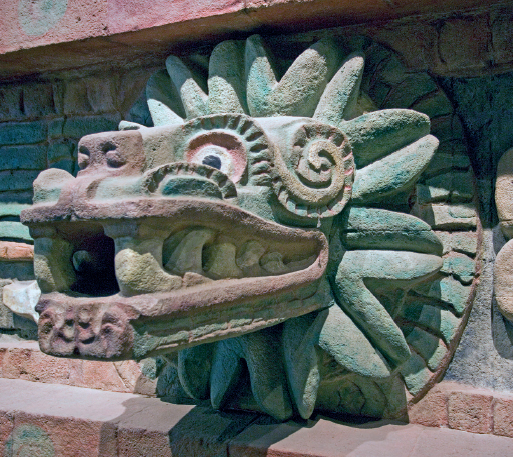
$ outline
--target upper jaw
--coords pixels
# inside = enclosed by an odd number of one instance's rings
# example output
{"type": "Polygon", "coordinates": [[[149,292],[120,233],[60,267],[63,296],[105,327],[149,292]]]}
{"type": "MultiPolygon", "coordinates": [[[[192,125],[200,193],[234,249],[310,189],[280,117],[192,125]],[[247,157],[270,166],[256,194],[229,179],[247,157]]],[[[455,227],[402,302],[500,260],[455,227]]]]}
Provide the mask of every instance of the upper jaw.
{"type": "MultiPolygon", "coordinates": [[[[76,246],[86,237],[88,228],[96,233],[101,230],[115,242],[115,273],[120,292],[109,297],[77,296],[64,289],[46,290],[38,309],[42,313],[39,324],[41,348],[52,355],[105,359],[140,358],[254,331],[326,306],[326,302],[319,296],[328,258],[328,244],[323,232],[285,227],[221,201],[183,197],[171,199],[136,199],[115,205],[108,202],[75,209],[75,221],[55,223],[52,238],[76,246]],[[84,323],[79,320],[89,315],[88,338],[84,337],[84,323]],[[74,225],[82,225],[86,230],[77,230],[74,225]],[[114,325],[110,316],[116,309],[114,325]]],[[[35,214],[34,233],[44,233],[43,213],[35,214]]],[[[36,253],[41,239],[36,238],[36,253]]]]}

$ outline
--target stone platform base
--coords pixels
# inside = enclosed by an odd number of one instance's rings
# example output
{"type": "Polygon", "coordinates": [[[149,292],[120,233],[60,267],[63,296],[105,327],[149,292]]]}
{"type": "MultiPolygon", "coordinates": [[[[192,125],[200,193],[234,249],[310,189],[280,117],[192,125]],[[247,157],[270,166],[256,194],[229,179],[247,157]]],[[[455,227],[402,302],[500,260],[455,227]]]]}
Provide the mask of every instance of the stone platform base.
{"type": "Polygon", "coordinates": [[[505,437],[475,434],[443,428],[433,428],[384,421],[350,424],[319,417],[304,423],[289,422],[282,424],[271,423],[268,418],[250,413],[217,413],[207,408],[169,404],[156,399],[128,393],[109,392],[63,385],[37,383],[13,379],[0,379],[0,455],[17,455],[73,457],[145,456],[250,457],[264,456],[283,457],[303,456],[332,457],[430,457],[434,454],[450,457],[502,457],[513,454],[513,440],[505,437]]]}
{"type": "MultiPolygon", "coordinates": [[[[57,358],[41,353],[37,343],[16,341],[11,343],[0,342],[0,378],[16,379],[48,384],[74,386],[113,392],[132,393],[155,397],[156,391],[156,380],[149,372],[147,377],[143,372],[152,370],[149,361],[140,363],[134,361],[112,362],[98,362],[85,360],[57,358]]],[[[433,387],[423,399],[409,408],[407,422],[424,426],[447,428],[481,434],[491,434],[513,438],[513,395],[444,381],[433,387]]]]}
{"type": "Polygon", "coordinates": [[[135,393],[146,395],[155,395],[156,380],[143,374],[144,362],[138,363],[134,361],[110,362],[101,362],[76,359],[58,358],[47,355],[41,352],[37,342],[31,341],[16,341],[11,343],[0,342],[0,378],[19,379],[36,382],[68,385],[116,392],[135,393]]]}

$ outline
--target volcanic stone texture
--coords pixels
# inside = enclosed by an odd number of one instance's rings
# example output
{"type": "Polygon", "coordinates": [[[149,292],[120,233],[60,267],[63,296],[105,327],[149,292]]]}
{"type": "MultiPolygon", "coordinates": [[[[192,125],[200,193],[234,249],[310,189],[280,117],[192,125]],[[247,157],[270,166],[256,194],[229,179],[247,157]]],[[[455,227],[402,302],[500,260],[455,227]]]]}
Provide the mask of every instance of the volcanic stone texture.
{"type": "Polygon", "coordinates": [[[476,456],[496,457],[510,455],[513,450],[513,440],[502,436],[470,434],[458,430],[436,429],[385,421],[350,424],[321,417],[317,417],[306,424],[291,422],[277,424],[254,413],[216,413],[207,408],[185,405],[172,405],[153,398],[145,398],[137,395],[93,390],[67,386],[37,384],[21,380],[0,379],[0,454],[9,455],[20,449],[29,449],[36,455],[56,455],[60,457],[131,456],[212,456],[336,457],[365,457],[377,455],[384,457],[427,457],[433,455],[433,449],[440,449],[445,457],[476,456]]]}

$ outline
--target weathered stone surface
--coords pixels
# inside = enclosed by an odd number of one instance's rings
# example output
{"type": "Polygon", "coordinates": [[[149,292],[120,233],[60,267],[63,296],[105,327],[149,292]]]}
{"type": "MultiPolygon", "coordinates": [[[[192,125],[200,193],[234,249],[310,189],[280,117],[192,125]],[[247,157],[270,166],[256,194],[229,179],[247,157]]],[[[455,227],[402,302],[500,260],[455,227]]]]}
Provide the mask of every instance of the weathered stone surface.
{"type": "Polygon", "coordinates": [[[441,389],[437,386],[427,393],[425,397],[417,403],[411,406],[408,411],[408,418],[410,423],[418,424],[431,427],[448,427],[448,394],[445,389],[441,389]]]}
{"type": "Polygon", "coordinates": [[[498,164],[496,185],[495,198],[497,209],[499,219],[501,223],[501,228],[504,234],[510,239],[513,235],[513,230],[511,227],[513,224],[513,211],[511,203],[513,199],[513,187],[512,183],[513,167],[513,148],[505,152],[498,164]]]}
{"type": "MultiPolygon", "coordinates": [[[[383,108],[389,108],[399,106],[413,106],[422,95],[422,100],[425,100],[424,95],[436,91],[437,87],[434,81],[426,74],[419,77],[417,76],[412,76],[408,77],[395,86],[387,95],[386,101],[383,106],[383,108]]],[[[400,74],[404,76],[406,73],[403,68],[400,74]]],[[[452,113],[452,109],[446,110],[448,113],[452,113]]],[[[417,111],[423,112],[421,109],[417,111]]]]}
{"type": "Polygon", "coordinates": [[[32,169],[43,170],[46,166],[46,157],[47,149],[46,145],[24,145],[26,146],[0,147],[0,170],[32,169]]]}
{"type": "Polygon", "coordinates": [[[53,166],[63,160],[73,160],[74,152],[76,145],[74,142],[67,140],[60,140],[49,144],[47,157],[49,166],[53,166]]]}
{"type": "Polygon", "coordinates": [[[419,217],[436,229],[455,230],[464,230],[475,229],[477,222],[477,216],[474,206],[469,204],[447,205],[430,203],[423,205],[416,205],[413,210],[413,214],[419,217]]]}
{"type": "Polygon", "coordinates": [[[14,313],[23,317],[32,319],[36,324],[40,316],[35,310],[36,305],[38,302],[41,292],[36,281],[19,281],[15,280],[11,283],[3,287],[3,295],[2,299],[5,306],[6,306],[14,313]]]}
{"type": "Polygon", "coordinates": [[[432,175],[450,172],[455,169],[460,170],[468,170],[470,166],[470,161],[466,153],[460,154],[453,153],[453,146],[449,143],[441,143],[437,152],[428,166],[427,171],[426,169],[427,174],[432,175]]]}
{"type": "Polygon", "coordinates": [[[28,244],[11,242],[0,241],[0,261],[33,261],[33,246],[28,244]]]}
{"type": "Polygon", "coordinates": [[[513,319],[513,303],[512,286],[513,264],[512,260],[513,242],[510,240],[500,251],[496,259],[495,268],[494,283],[495,295],[499,309],[504,316],[509,320],[513,319]]]}
{"type": "Polygon", "coordinates": [[[6,121],[18,119],[23,118],[22,103],[21,104],[22,94],[22,88],[18,86],[14,85],[8,85],[0,88],[0,118],[2,121],[6,121]]]}
{"type": "MultiPolygon", "coordinates": [[[[406,109],[376,110],[367,94],[360,94],[365,52],[342,54],[343,45],[329,38],[305,46],[297,58],[273,67],[274,58],[260,37],[252,36],[245,42],[223,42],[214,49],[203,75],[189,60],[169,57],[164,69],[149,80],[146,93],[154,127],[150,128],[130,122],[121,123],[121,131],[85,136],[78,145],[78,176],[54,169],[43,172],[35,182],[35,207],[22,213],[35,238],[35,272],[44,294],[39,304],[41,349],[55,355],[114,360],[143,357],[185,349],[178,358],[178,376],[186,392],[197,398],[209,398],[215,408],[245,402],[283,421],[296,412],[306,420],[315,408],[318,390],[325,381],[338,401],[333,410],[374,416],[401,414],[406,389],[416,397],[447,364],[445,340],[453,346],[470,291],[458,281],[470,282],[470,266],[457,256],[446,262],[447,278],[431,282],[442,266],[443,245],[431,229],[464,229],[478,224],[473,204],[455,206],[451,200],[468,200],[473,194],[458,178],[467,178],[468,163],[455,159],[446,171],[455,175],[450,192],[437,197],[436,215],[420,213],[426,222],[406,213],[406,199],[434,155],[439,141],[429,134],[430,121],[426,115],[406,109]],[[422,297],[422,304],[453,309],[452,317],[416,314],[412,327],[398,317],[411,288],[422,297]],[[298,330],[305,338],[295,341],[298,330]]],[[[58,139],[61,134],[72,139],[100,130],[114,129],[119,115],[90,116],[114,110],[112,81],[85,79],[68,82],[61,95],[65,121],[58,119],[51,125],[48,163],[71,171],[72,144],[58,139]]],[[[433,98],[424,108],[438,114],[436,129],[446,140],[461,138],[461,127],[430,77],[410,75],[398,60],[391,59],[383,69],[384,84],[390,85],[385,104],[409,105],[433,98]]],[[[425,179],[431,188],[445,184],[439,174],[447,165],[437,165],[425,179]]],[[[120,390],[126,380],[112,371],[104,374],[106,384],[120,390]]],[[[73,372],[73,376],[92,383],[98,374],[91,364],[89,373],[73,372]]]]}
{"type": "MultiPolygon", "coordinates": [[[[9,329],[13,328],[13,317],[12,313],[3,303],[3,287],[8,284],[12,283],[11,279],[1,279],[0,282],[0,328],[9,329]]],[[[3,361],[4,352],[0,356],[3,361]]],[[[2,363],[0,360],[0,370],[2,365],[2,363]]]]}
{"type": "Polygon", "coordinates": [[[156,381],[142,373],[142,366],[134,361],[128,361],[109,363],[84,360],[73,360],[49,356],[41,352],[35,342],[19,342],[0,344],[0,377],[12,379],[23,379],[28,381],[54,384],[69,385],[107,391],[134,393],[139,393],[144,395],[155,396],[156,388],[156,381]]]}
{"type": "Polygon", "coordinates": [[[0,123],[0,145],[17,145],[38,143],[46,140],[47,134],[47,123],[44,121],[36,121],[32,122],[19,122],[0,123]]]}
{"type": "Polygon", "coordinates": [[[34,267],[32,262],[2,262],[1,266],[2,270],[2,276],[9,278],[16,278],[23,281],[26,280],[34,280],[34,267]]]}
{"type": "Polygon", "coordinates": [[[445,23],[440,32],[439,44],[440,48],[440,57],[450,69],[466,69],[467,67],[476,68],[485,68],[489,59],[488,48],[489,37],[483,35],[482,31],[487,29],[487,24],[488,18],[486,14],[472,17],[472,21],[473,27],[468,27],[468,23],[470,18],[458,19],[445,23]]]}
{"type": "Polygon", "coordinates": [[[41,117],[56,113],[53,101],[53,86],[49,83],[41,83],[37,84],[33,84],[23,87],[23,108],[24,114],[28,117],[41,117]]]}
{"type": "Polygon", "coordinates": [[[451,103],[448,97],[440,90],[432,92],[427,96],[422,97],[422,98],[410,107],[415,110],[423,113],[429,116],[430,118],[438,116],[442,116],[451,114],[454,110],[454,108],[451,103]]]}
{"type": "Polygon", "coordinates": [[[469,431],[475,433],[491,433],[493,425],[492,406],[493,396],[484,393],[482,394],[476,393],[469,395],[464,392],[454,392],[449,394],[448,404],[449,418],[449,427],[455,429],[469,431]]]}
{"type": "Polygon", "coordinates": [[[494,397],[493,404],[493,434],[503,436],[513,437],[513,399],[509,396],[499,396],[494,397]]]}
{"type": "MultiPolygon", "coordinates": [[[[495,197],[501,230],[508,239],[513,236],[513,216],[511,203],[513,195],[511,180],[513,150],[509,149],[501,158],[498,165],[495,197]]],[[[509,320],[513,319],[512,296],[511,292],[512,274],[512,261],[511,263],[512,243],[510,239],[502,248],[498,254],[496,260],[494,281],[495,295],[500,312],[509,320]]]]}
{"type": "Polygon", "coordinates": [[[5,444],[12,432],[14,427],[13,418],[13,414],[2,411],[0,414],[0,451],[4,453],[6,452],[5,448],[5,444]]]}
{"type": "Polygon", "coordinates": [[[77,116],[66,119],[62,131],[64,136],[77,139],[85,135],[86,135],[103,131],[116,130],[120,120],[121,120],[118,115],[106,115],[104,116],[77,116]]]}
{"type": "Polygon", "coordinates": [[[443,243],[444,249],[443,253],[446,254],[453,250],[474,257],[477,251],[477,238],[476,233],[472,231],[468,232],[455,232],[435,231],[436,234],[443,243]]]}
{"type": "Polygon", "coordinates": [[[432,134],[440,138],[444,138],[445,141],[454,140],[463,140],[464,136],[463,127],[458,117],[453,114],[449,116],[441,116],[432,120],[432,128],[431,130],[432,134]]]}

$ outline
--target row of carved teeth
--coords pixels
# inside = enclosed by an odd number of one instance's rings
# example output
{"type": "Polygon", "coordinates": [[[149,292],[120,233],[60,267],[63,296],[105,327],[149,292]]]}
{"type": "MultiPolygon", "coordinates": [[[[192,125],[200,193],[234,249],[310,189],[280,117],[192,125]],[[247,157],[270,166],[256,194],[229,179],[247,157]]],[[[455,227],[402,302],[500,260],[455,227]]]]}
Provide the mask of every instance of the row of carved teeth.
{"type": "Polygon", "coordinates": [[[271,248],[267,248],[262,242],[255,240],[246,241],[238,247],[234,243],[222,239],[214,229],[202,228],[187,229],[175,234],[166,241],[163,248],[164,268],[171,274],[183,277],[182,287],[186,287],[221,279],[233,279],[247,277],[255,277],[285,274],[307,268],[314,262],[316,256],[312,255],[299,260],[286,262],[282,253],[271,248]]]}

